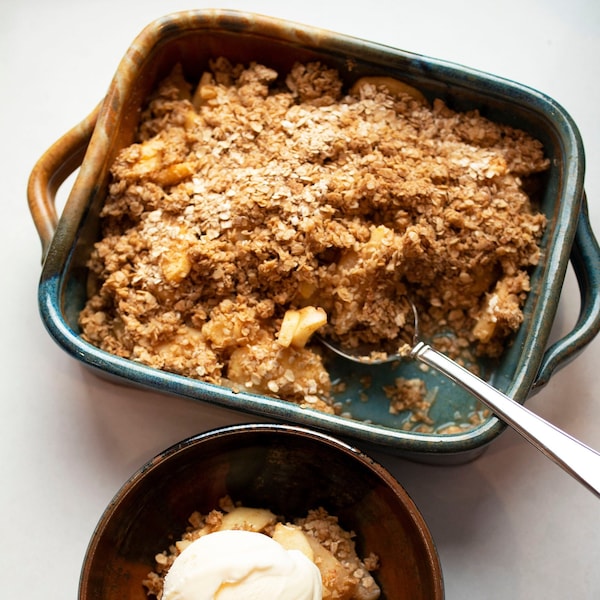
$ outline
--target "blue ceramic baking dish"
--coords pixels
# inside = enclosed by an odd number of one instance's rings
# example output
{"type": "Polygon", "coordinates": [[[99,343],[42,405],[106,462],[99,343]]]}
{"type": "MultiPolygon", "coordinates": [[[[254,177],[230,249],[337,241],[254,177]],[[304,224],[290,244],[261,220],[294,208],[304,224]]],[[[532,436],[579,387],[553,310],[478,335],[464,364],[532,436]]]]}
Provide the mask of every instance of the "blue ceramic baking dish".
{"type": "MultiPolygon", "coordinates": [[[[85,342],[79,335],[78,316],[86,298],[86,262],[98,234],[98,215],[107,191],[108,169],[117,152],[131,142],[144,98],[177,61],[188,71],[199,73],[210,57],[224,56],[235,62],[258,61],[284,71],[295,62],[317,60],[337,69],[347,85],[363,75],[384,75],[399,78],[422,91],[430,99],[441,96],[454,110],[478,109],[484,117],[522,129],[541,140],[551,161],[539,203],[549,222],[542,243],[542,261],[531,273],[531,291],[524,309],[525,319],[507,352],[495,364],[485,365],[487,378],[494,386],[521,403],[546,384],[553,373],[571,360],[594,338],[600,327],[600,250],[590,227],[584,189],[584,149],[576,125],[562,107],[546,95],[519,84],[461,66],[360,39],[258,15],[224,10],[203,10],[171,14],[152,23],[139,34],[123,58],[103,100],[86,119],[63,136],[41,158],[31,173],[28,191],[30,209],[43,246],[43,265],[39,287],[39,307],[46,329],[61,348],[99,374],[171,395],[181,396],[212,404],[272,419],[306,426],[393,453],[424,461],[455,462],[475,458],[505,427],[493,416],[468,430],[442,435],[403,430],[403,416],[389,414],[388,403],[374,393],[364,402],[363,371],[341,361],[331,364],[332,379],[344,379],[348,386],[338,399],[353,419],[306,409],[278,399],[230,389],[161,371],[109,354],[85,342]],[[547,347],[567,266],[570,260],[576,275],[582,298],[579,320],[565,337],[547,347]],[[76,167],[80,169],[61,216],[56,215],[54,192],[76,167]]],[[[396,377],[425,377],[428,388],[439,389],[430,413],[436,426],[464,419],[481,409],[470,396],[438,374],[422,372],[415,364],[405,363],[368,372],[382,385],[396,377]]]]}

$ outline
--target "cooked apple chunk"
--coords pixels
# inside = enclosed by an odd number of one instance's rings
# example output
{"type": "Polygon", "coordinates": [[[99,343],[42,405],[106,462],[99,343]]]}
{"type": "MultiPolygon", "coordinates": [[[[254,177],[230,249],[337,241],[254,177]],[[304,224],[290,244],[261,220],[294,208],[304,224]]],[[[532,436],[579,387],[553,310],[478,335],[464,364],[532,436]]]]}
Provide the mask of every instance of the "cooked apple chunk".
{"type": "Polygon", "coordinates": [[[287,310],[284,316],[277,338],[279,344],[284,347],[292,346],[298,348],[303,348],[315,331],[324,326],[327,322],[327,314],[321,307],[308,306],[297,310],[293,309],[287,310]]]}
{"type": "Polygon", "coordinates": [[[224,530],[240,529],[258,532],[262,532],[267,526],[276,522],[276,516],[270,511],[266,509],[239,506],[235,508],[230,512],[224,515],[219,529],[224,530]]]}

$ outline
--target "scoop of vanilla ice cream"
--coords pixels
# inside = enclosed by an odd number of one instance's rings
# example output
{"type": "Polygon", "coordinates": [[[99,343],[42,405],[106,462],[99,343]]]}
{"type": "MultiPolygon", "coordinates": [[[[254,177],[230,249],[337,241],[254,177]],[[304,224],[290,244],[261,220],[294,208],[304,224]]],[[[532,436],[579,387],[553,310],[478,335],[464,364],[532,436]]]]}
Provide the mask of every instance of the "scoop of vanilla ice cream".
{"type": "Polygon", "coordinates": [[[205,535],[192,542],[174,561],[165,578],[162,600],[265,600],[271,598],[282,600],[322,600],[322,582],[319,568],[299,550],[287,550],[269,536],[259,533],[240,530],[224,530],[205,535]]]}

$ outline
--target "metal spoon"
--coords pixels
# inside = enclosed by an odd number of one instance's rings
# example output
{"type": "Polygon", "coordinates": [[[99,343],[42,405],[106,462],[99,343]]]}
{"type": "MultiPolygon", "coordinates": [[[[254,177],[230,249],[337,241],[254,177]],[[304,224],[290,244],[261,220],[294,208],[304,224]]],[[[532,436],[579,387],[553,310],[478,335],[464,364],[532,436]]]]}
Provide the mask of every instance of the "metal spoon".
{"type": "Polygon", "coordinates": [[[419,340],[418,314],[415,305],[411,303],[415,321],[415,333],[412,346],[405,344],[397,353],[384,355],[376,352],[372,353],[361,349],[347,350],[327,339],[320,337],[320,341],[333,352],[349,360],[363,364],[379,364],[411,358],[423,362],[449,378],[476,397],[493,411],[497,417],[510,426],[544,454],[600,498],[600,454],[515,401],[429,345],[419,340]]]}

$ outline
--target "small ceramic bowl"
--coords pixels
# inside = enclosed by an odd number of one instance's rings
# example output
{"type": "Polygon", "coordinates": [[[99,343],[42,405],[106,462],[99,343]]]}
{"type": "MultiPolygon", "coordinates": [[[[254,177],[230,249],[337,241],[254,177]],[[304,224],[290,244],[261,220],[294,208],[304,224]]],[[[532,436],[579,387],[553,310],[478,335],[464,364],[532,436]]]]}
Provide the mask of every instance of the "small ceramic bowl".
{"type": "Polygon", "coordinates": [[[473,397],[433,371],[425,373],[409,360],[392,368],[362,369],[343,361],[332,361],[329,368],[332,379],[346,383],[336,400],[353,419],[306,409],[286,401],[218,386],[158,370],[105,352],[84,341],[79,334],[78,316],[86,300],[87,260],[99,233],[99,213],[107,193],[108,167],[118,152],[132,141],[144,100],[157,81],[179,62],[192,81],[199,77],[209,59],[224,55],[233,63],[258,61],[286,73],[295,62],[317,60],[337,70],[347,88],[363,75],[383,75],[397,78],[419,89],[428,99],[441,98],[455,110],[475,109],[494,121],[521,128],[541,141],[552,163],[539,192],[539,205],[549,221],[542,242],[542,261],[531,271],[531,290],[524,308],[524,321],[509,350],[498,361],[479,365],[492,385],[521,403],[546,384],[553,373],[574,358],[600,330],[600,251],[589,224],[584,189],[584,151],[577,127],[563,108],[543,94],[519,84],[458,65],[312,27],[247,13],[215,9],[175,13],[151,23],[134,41],[119,66],[104,100],[92,114],[49,149],[32,171],[28,192],[32,215],[41,238],[45,259],[38,293],[41,316],[49,333],[64,350],[102,375],[124,382],[253,414],[259,417],[305,426],[419,460],[450,462],[475,458],[505,428],[494,416],[450,435],[436,433],[452,422],[471,423],[470,416],[482,410],[473,397]],[[405,430],[406,414],[391,414],[383,389],[398,377],[424,379],[428,390],[439,390],[430,412],[433,433],[405,430]],[[572,264],[581,290],[582,304],[579,320],[565,336],[547,347],[568,263],[572,264]],[[65,176],[82,164],[60,219],[54,207],[54,192],[65,176]],[[364,382],[373,381],[366,392],[364,382]]]}
{"type": "Polygon", "coordinates": [[[206,513],[217,507],[219,499],[227,494],[246,505],[266,508],[287,518],[305,516],[308,510],[322,506],[338,518],[341,526],[356,533],[357,552],[363,556],[374,553],[380,558],[380,568],[373,574],[382,590],[382,600],[439,600],[444,597],[442,573],[434,542],[422,516],[404,489],[384,468],[359,451],[329,436],[294,426],[249,424],[227,427],[192,437],[168,449],[149,462],[126,482],[104,512],[90,542],[84,562],[80,583],[79,600],[143,600],[147,597],[141,582],[154,567],[154,556],[167,547],[186,528],[189,515],[196,510],[206,513]]]}

